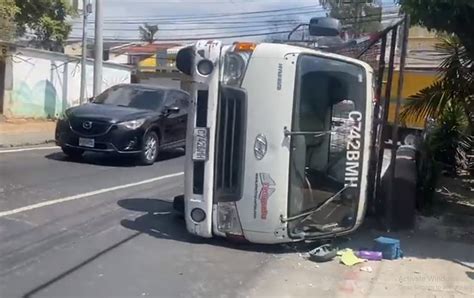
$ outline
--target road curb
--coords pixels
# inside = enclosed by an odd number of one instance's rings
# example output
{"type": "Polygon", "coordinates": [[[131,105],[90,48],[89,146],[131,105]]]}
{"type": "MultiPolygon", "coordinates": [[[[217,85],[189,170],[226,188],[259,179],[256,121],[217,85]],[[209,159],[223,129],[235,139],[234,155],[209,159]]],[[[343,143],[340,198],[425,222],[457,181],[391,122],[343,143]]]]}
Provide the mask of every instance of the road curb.
{"type": "Polygon", "coordinates": [[[53,139],[46,139],[48,140],[33,142],[26,142],[18,144],[0,144],[0,148],[4,149],[7,148],[19,148],[29,146],[33,146],[47,144],[55,143],[55,140],[53,139]]]}

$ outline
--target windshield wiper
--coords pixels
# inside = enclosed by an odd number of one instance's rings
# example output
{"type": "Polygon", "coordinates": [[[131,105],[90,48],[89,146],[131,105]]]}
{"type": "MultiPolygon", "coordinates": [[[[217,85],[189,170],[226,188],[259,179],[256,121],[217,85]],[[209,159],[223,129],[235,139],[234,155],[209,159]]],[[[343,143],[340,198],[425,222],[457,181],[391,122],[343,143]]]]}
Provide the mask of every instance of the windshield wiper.
{"type": "Polygon", "coordinates": [[[291,136],[304,135],[302,136],[307,135],[317,137],[321,137],[330,134],[340,134],[339,132],[333,131],[291,131],[286,127],[284,127],[284,133],[285,137],[291,136]]]}
{"type": "Polygon", "coordinates": [[[308,210],[298,215],[292,216],[293,217],[284,218],[282,214],[281,217],[281,221],[283,222],[287,222],[303,218],[303,220],[314,213],[319,211],[324,207],[330,203],[335,199],[348,188],[349,188],[349,185],[346,185],[346,186],[330,197],[325,200],[320,204],[319,205],[308,210]]]}

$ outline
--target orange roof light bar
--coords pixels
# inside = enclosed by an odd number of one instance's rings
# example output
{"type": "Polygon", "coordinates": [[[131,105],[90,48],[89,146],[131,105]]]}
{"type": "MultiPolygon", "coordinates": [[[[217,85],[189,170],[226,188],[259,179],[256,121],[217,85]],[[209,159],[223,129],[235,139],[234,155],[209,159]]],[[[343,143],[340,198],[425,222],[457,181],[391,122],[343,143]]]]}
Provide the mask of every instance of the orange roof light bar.
{"type": "Polygon", "coordinates": [[[235,43],[234,44],[234,51],[237,52],[253,52],[255,49],[257,45],[256,43],[246,42],[237,42],[235,43]]]}

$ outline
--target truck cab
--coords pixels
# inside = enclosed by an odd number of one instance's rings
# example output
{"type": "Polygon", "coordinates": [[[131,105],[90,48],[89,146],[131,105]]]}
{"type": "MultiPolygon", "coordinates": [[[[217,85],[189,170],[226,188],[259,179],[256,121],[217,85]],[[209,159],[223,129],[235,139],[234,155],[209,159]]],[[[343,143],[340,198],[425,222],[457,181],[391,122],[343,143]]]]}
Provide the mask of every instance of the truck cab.
{"type": "Polygon", "coordinates": [[[369,65],[356,59],[312,49],[281,44],[237,42],[228,46],[217,40],[204,40],[179,51],[177,58],[177,67],[192,79],[190,90],[192,101],[188,117],[185,171],[184,215],[188,232],[208,238],[217,236],[242,239],[255,243],[281,243],[331,237],[353,232],[362,222],[368,198],[369,147],[372,134],[373,102],[373,71],[369,65]]]}

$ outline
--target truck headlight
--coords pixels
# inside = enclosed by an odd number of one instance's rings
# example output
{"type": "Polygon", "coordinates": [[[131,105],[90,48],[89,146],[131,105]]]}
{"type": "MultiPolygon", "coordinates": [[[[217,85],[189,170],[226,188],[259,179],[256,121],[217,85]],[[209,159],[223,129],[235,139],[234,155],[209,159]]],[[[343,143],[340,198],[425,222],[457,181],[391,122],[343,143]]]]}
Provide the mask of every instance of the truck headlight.
{"type": "Polygon", "coordinates": [[[226,234],[235,235],[243,235],[241,224],[239,218],[237,208],[235,202],[220,202],[217,206],[217,227],[219,231],[226,234]]]}
{"type": "Polygon", "coordinates": [[[136,129],[142,126],[144,123],[146,119],[139,119],[130,121],[124,122],[122,122],[117,125],[122,126],[128,129],[132,129],[130,130],[136,129]]]}
{"type": "Polygon", "coordinates": [[[198,223],[204,221],[206,217],[206,215],[205,211],[199,208],[194,208],[191,212],[191,217],[194,221],[198,223]]]}
{"type": "Polygon", "coordinates": [[[249,61],[252,53],[257,45],[253,43],[235,43],[231,49],[224,55],[223,62],[223,75],[222,80],[224,84],[232,86],[240,87],[249,61]]]}

